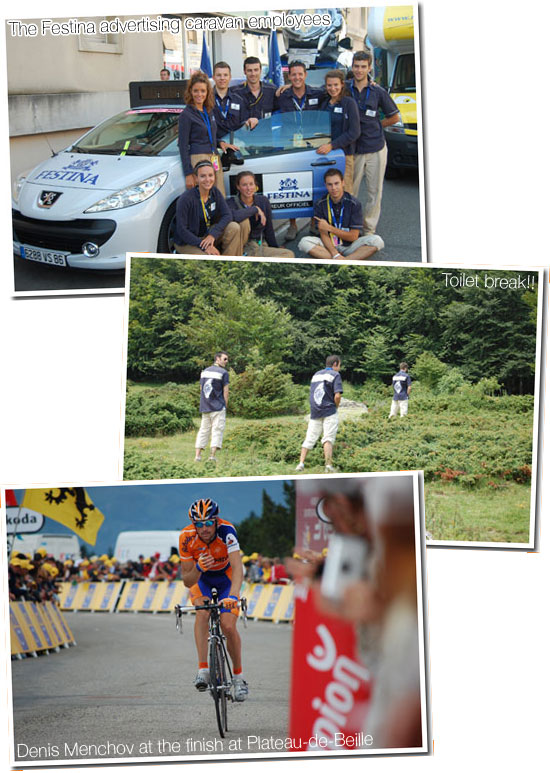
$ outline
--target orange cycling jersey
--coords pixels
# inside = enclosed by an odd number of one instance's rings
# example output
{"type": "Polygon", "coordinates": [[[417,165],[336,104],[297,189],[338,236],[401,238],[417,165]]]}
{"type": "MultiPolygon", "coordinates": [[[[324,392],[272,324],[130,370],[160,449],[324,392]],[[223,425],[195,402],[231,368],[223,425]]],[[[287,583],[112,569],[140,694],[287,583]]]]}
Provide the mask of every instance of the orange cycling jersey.
{"type": "Polygon", "coordinates": [[[235,528],[231,523],[222,519],[218,519],[218,524],[215,538],[208,545],[199,537],[194,525],[190,524],[181,531],[179,539],[179,552],[182,562],[197,562],[203,552],[209,552],[215,560],[215,564],[208,572],[222,572],[230,565],[228,557],[231,552],[239,551],[239,545],[235,528]]]}

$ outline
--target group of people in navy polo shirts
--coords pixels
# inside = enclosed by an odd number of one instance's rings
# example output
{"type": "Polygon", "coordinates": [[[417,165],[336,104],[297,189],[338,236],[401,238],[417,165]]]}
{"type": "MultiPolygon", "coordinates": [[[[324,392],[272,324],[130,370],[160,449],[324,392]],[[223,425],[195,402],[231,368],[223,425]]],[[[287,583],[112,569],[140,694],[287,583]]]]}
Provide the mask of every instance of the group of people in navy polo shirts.
{"type": "MultiPolygon", "coordinates": [[[[327,71],[324,90],[306,84],[307,69],[302,62],[290,62],[289,85],[278,88],[261,80],[261,62],[256,56],[244,59],[245,82],[230,88],[231,70],[226,62],[216,62],[213,73],[214,89],[205,73],[199,71],[191,75],[184,98],[187,106],[179,120],[179,149],[187,188],[177,202],[175,248],[182,254],[233,255],[252,255],[294,257],[294,252],[279,246],[276,240],[269,199],[258,192],[253,173],[245,169],[236,176],[237,195],[225,200],[221,153],[239,149],[224,139],[233,131],[246,125],[253,131],[260,119],[269,117],[276,111],[328,110],[331,116],[331,140],[316,149],[322,155],[339,148],[345,153],[345,173],[331,167],[325,174],[326,195],[314,203],[314,220],[319,236],[305,236],[298,244],[299,250],[315,258],[366,259],[384,247],[383,241],[375,232],[380,214],[383,181],[387,157],[384,127],[399,121],[398,108],[385,90],[370,79],[372,57],[369,51],[355,52],[352,65],[353,80],[347,83],[341,70],[327,71]],[[357,196],[364,178],[366,182],[367,196],[363,206],[357,196]]],[[[291,241],[297,237],[296,220],[291,220],[284,240],[291,241]]]]}

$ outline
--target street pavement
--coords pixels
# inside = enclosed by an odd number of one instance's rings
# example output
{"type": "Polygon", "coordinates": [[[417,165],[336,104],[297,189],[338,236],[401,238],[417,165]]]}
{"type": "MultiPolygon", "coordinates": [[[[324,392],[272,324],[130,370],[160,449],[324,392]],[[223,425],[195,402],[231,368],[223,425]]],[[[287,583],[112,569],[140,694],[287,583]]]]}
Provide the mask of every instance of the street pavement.
{"type": "Polygon", "coordinates": [[[192,617],[185,616],[183,636],[176,632],[174,615],[81,613],[66,615],[78,646],[49,655],[12,662],[15,748],[16,760],[42,765],[45,761],[141,758],[205,756],[259,752],[258,744],[287,737],[290,667],[291,625],[249,620],[247,629],[238,624],[243,643],[243,663],[250,690],[249,699],[242,703],[230,703],[228,709],[228,733],[223,741],[218,734],[214,703],[209,693],[199,693],[192,684],[197,666],[192,617]]]}

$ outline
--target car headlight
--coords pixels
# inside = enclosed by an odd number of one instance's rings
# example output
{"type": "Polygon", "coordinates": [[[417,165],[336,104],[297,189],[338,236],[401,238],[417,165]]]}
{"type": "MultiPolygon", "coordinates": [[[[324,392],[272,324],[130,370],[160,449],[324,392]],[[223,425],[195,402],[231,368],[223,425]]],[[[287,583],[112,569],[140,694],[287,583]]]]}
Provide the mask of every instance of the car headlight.
{"type": "Polygon", "coordinates": [[[100,200],[89,208],[85,210],[85,213],[94,213],[124,208],[138,204],[148,199],[152,196],[157,193],[164,184],[168,176],[168,172],[163,172],[136,184],[123,189],[100,200]]]}
{"type": "Polygon", "coordinates": [[[15,203],[18,203],[19,196],[22,188],[27,178],[28,172],[24,172],[19,174],[13,184],[12,191],[12,196],[15,203]]]}
{"type": "Polygon", "coordinates": [[[389,126],[385,126],[385,131],[394,133],[405,134],[405,127],[402,118],[401,114],[399,112],[399,121],[389,126]]]}

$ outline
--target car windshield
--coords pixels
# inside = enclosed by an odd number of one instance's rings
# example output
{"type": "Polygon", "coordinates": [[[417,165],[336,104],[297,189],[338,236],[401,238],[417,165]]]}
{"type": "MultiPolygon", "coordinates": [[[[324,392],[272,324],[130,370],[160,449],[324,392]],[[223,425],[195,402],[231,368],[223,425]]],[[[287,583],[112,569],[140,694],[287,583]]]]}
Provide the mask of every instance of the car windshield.
{"type": "Polygon", "coordinates": [[[315,149],[329,141],[331,133],[330,113],[326,111],[292,111],[294,112],[276,113],[270,117],[262,119],[252,131],[244,127],[233,133],[232,142],[238,147],[244,158],[264,157],[275,154],[302,151],[306,149],[315,149]]]}
{"type": "Polygon", "coordinates": [[[183,108],[144,108],[127,110],[105,121],[93,129],[70,148],[72,152],[115,155],[154,156],[178,152],[176,144],[179,116],[183,108]]]}
{"type": "Polygon", "coordinates": [[[393,80],[392,92],[413,92],[416,90],[415,77],[415,63],[414,54],[401,55],[398,59],[393,80]]]}

